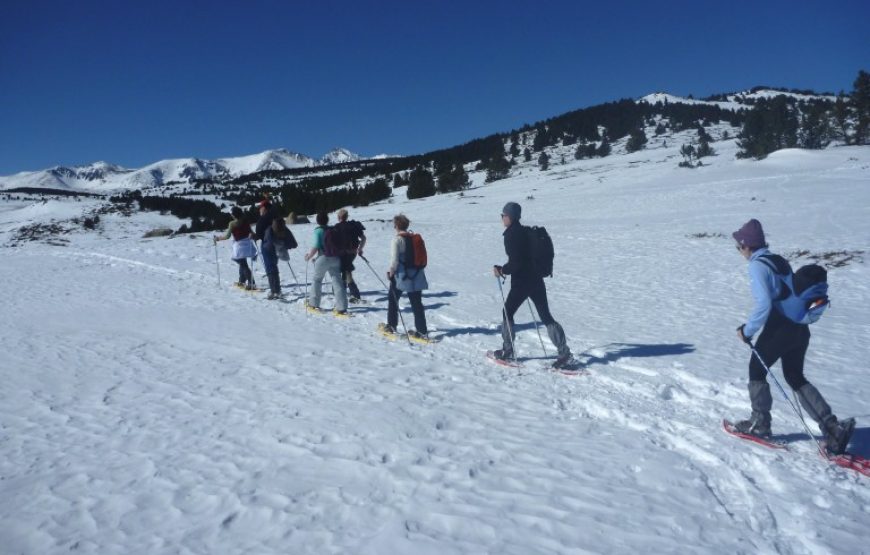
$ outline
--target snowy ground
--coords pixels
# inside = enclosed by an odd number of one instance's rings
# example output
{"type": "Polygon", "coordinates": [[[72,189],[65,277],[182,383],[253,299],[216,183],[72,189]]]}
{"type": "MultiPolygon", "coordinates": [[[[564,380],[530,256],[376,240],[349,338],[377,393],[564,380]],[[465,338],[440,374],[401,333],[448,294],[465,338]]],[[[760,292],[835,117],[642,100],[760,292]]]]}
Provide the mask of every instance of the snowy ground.
{"type": "MultiPolygon", "coordinates": [[[[733,333],[751,306],[745,264],[729,235],[751,216],[762,220],[774,251],[863,251],[863,259],[829,271],[833,306],[813,331],[806,372],[840,415],[859,419],[852,450],[870,457],[870,346],[870,148],[778,152],[761,162],[733,160],[733,143],[715,143],[720,154],[704,169],[677,169],[676,146],[534,170],[457,195],[371,206],[351,211],[369,227],[368,256],[381,274],[386,266],[390,216],[402,210],[427,241],[430,260],[426,316],[442,343],[424,348],[386,340],[373,332],[385,318],[386,300],[378,282],[361,261],[356,274],[370,306],[355,309],[351,320],[305,314],[297,287],[287,287],[290,303],[272,302],[228,287],[235,273],[226,242],[219,252],[222,287],[217,286],[214,248],[206,235],[140,240],[143,231],[175,219],[152,214],[102,217],[101,231],[69,233],[67,247],[35,243],[3,250],[0,333],[0,550],[4,553],[603,553],[867,553],[870,512],[870,479],[825,464],[782,399],[776,396],[773,430],[791,439],[790,452],[774,452],[742,442],[719,431],[721,418],[747,415],[747,351],[733,333]],[[482,352],[498,346],[499,292],[490,267],[504,261],[499,212],[508,199],[522,203],[525,223],[547,225],[556,245],[556,276],[548,282],[551,307],[591,375],[570,378],[540,370],[543,361],[530,360],[520,372],[486,362],[482,352]]],[[[52,209],[19,204],[0,206],[0,241],[22,222],[48,218],[52,209]]],[[[542,351],[525,307],[518,314],[520,353],[537,358],[542,351]]],[[[58,218],[95,205],[58,202],[58,218]]],[[[298,250],[291,259],[300,281],[306,270],[298,250]]],[[[311,226],[295,226],[296,235],[307,242],[311,226]]]]}

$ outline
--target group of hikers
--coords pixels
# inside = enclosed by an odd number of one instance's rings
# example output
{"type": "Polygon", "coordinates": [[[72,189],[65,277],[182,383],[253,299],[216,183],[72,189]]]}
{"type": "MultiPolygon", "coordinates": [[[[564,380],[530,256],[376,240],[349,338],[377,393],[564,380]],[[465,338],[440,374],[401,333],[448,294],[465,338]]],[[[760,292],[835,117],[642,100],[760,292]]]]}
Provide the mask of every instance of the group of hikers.
{"type": "MultiPolygon", "coordinates": [[[[750,284],[754,307],[747,321],[737,329],[738,338],[750,346],[749,379],[750,417],[733,425],[739,433],[770,439],[772,398],[767,376],[771,365],[780,360],[786,381],[807,413],[818,425],[829,453],[840,454],[847,448],[855,423],[853,419],[839,421],[821,394],[804,376],[804,363],[810,337],[809,324],[815,321],[828,304],[825,270],[812,264],[793,273],[785,258],[770,253],[760,221],[752,219],[732,234],[738,251],[748,261],[750,284]]],[[[516,362],[514,315],[527,299],[533,303],[557,352],[553,368],[566,368],[575,363],[564,330],[550,312],[544,278],[552,273],[552,244],[547,235],[545,245],[536,240],[542,228],[524,226],[521,222],[522,208],[517,202],[508,202],[501,211],[506,262],[492,267],[500,283],[511,276],[511,289],[503,302],[501,321],[502,348],[492,352],[493,359],[516,362]]],[[[363,302],[353,276],[355,258],[361,256],[366,243],[365,228],[360,222],[348,219],[348,210],[342,209],[337,212],[338,223],[330,228],[328,213],[318,213],[310,248],[305,255],[306,263],[313,260],[314,268],[312,285],[306,300],[306,309],[321,312],[322,279],[329,273],[335,298],[334,313],[338,316],[347,316],[348,302],[363,302]]],[[[378,327],[384,334],[398,334],[399,298],[407,293],[413,311],[415,328],[407,331],[409,339],[429,340],[422,292],[429,287],[425,274],[426,252],[422,237],[409,231],[410,221],[404,214],[397,214],[392,221],[395,234],[391,241],[390,262],[386,272],[389,285],[380,280],[388,291],[387,322],[378,327]]],[[[298,246],[284,219],[275,212],[266,200],[259,204],[260,217],[254,230],[245,220],[241,207],[232,208],[233,219],[224,235],[216,236],[215,241],[233,238],[233,259],[239,264],[239,287],[254,288],[253,276],[246,259],[257,257],[256,241],[261,241],[260,250],[270,287],[269,299],[280,299],[278,260],[289,260],[287,251],[298,246]]]]}

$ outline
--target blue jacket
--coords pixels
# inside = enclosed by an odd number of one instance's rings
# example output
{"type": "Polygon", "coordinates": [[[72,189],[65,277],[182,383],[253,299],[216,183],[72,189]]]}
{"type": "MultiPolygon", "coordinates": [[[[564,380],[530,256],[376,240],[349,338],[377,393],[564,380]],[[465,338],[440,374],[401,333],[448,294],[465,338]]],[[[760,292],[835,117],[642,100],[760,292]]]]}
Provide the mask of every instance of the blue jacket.
{"type": "Polygon", "coordinates": [[[275,236],[270,225],[265,231],[261,247],[261,251],[265,268],[267,273],[272,273],[277,272],[277,260],[276,245],[284,249],[288,249],[291,245],[288,232],[284,239],[275,236]]]}
{"type": "Polygon", "coordinates": [[[761,255],[769,254],[768,248],[761,248],[753,253],[750,258],[748,268],[751,290],[755,303],[754,307],[745,325],[743,332],[746,337],[751,337],[757,334],[765,324],[772,308],[774,299],[779,295],[780,289],[779,280],[773,271],[769,266],[758,259],[761,255]]]}

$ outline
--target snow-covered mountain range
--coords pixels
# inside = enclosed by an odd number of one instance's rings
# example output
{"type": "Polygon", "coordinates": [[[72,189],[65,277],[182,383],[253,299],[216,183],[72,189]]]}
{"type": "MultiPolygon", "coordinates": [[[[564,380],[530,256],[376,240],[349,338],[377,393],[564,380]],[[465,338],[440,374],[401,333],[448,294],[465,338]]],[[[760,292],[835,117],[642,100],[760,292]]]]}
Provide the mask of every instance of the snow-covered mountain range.
{"type": "MultiPolygon", "coordinates": [[[[88,165],[68,167],[60,166],[45,170],[20,173],[0,178],[0,191],[24,187],[75,190],[100,193],[136,189],[145,189],[175,183],[188,183],[197,179],[230,179],[266,170],[276,170],[323,166],[355,162],[364,158],[344,148],[336,148],[317,159],[283,149],[268,150],[254,155],[208,160],[196,158],[184,158],[159,161],[139,169],[129,169],[104,162],[96,162],[88,165]]],[[[640,97],[636,102],[671,104],[675,103],[718,106],[723,109],[735,111],[749,109],[756,100],[783,95],[793,97],[800,101],[816,99],[830,101],[836,100],[836,96],[811,94],[757,87],[750,90],[716,96],[717,100],[702,100],[659,92],[640,97]]],[[[388,155],[378,155],[372,159],[384,158],[388,155]]]]}
{"type": "Polygon", "coordinates": [[[321,166],[358,161],[360,156],[344,148],[336,148],[317,159],[283,149],[274,149],[251,155],[211,160],[195,158],[186,158],[163,160],[138,169],[129,169],[102,161],[82,166],[59,166],[45,170],[20,173],[0,178],[0,191],[22,187],[76,190],[98,192],[155,187],[174,182],[189,182],[195,179],[216,178],[233,178],[266,170],[277,170],[321,166]]]}

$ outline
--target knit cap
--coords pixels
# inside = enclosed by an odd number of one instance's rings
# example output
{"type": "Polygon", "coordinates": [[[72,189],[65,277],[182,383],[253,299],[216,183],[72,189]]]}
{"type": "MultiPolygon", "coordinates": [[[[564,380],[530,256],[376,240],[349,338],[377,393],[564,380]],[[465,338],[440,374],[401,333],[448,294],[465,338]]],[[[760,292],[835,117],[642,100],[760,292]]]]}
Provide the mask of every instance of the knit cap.
{"type": "Polygon", "coordinates": [[[766,246],[765,238],[761,223],[755,219],[751,219],[731,235],[741,246],[754,249],[766,246]]]}
{"type": "Polygon", "coordinates": [[[518,203],[514,202],[509,202],[502,208],[502,214],[510,217],[512,222],[516,222],[520,220],[521,216],[521,207],[518,203]]]}

